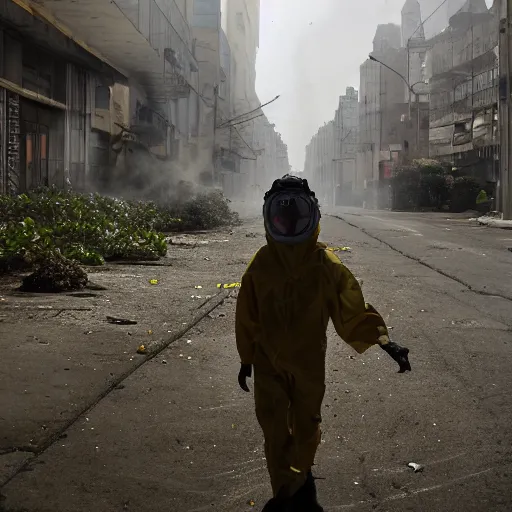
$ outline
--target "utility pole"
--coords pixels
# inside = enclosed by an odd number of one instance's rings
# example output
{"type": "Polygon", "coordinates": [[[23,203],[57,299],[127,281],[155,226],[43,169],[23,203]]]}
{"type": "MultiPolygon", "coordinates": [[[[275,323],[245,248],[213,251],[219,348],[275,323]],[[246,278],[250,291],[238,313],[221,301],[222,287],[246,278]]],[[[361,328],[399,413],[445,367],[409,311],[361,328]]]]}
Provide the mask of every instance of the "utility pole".
{"type": "Polygon", "coordinates": [[[421,114],[420,108],[421,110],[420,101],[420,95],[417,93],[415,93],[416,102],[417,110],[417,117],[416,138],[416,146],[417,156],[419,157],[421,156],[420,141],[420,112],[421,114]]]}
{"type": "Polygon", "coordinates": [[[510,74],[512,67],[512,34],[510,17],[512,12],[512,0],[501,0],[499,30],[500,34],[499,49],[499,90],[500,110],[499,114],[500,126],[500,168],[498,202],[498,208],[502,211],[504,220],[512,220],[512,141],[512,133],[511,124],[512,120],[511,103],[511,85],[510,74]]]}
{"type": "Polygon", "coordinates": [[[217,122],[218,100],[219,87],[216,83],[214,86],[214,104],[213,137],[212,160],[212,186],[215,186],[216,172],[216,140],[217,122]]]}

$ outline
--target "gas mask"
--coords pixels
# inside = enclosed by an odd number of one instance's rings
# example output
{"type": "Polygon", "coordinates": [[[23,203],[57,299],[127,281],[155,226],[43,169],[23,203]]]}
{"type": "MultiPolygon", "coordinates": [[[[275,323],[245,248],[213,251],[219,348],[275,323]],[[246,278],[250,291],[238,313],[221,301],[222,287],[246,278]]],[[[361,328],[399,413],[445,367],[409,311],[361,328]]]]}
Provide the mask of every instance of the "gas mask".
{"type": "Polygon", "coordinates": [[[315,195],[309,188],[307,180],[286,174],[284,177],[274,182],[271,189],[264,196],[263,214],[266,231],[271,238],[277,242],[291,245],[300,243],[309,239],[314,233],[317,228],[321,215],[315,195]]]}

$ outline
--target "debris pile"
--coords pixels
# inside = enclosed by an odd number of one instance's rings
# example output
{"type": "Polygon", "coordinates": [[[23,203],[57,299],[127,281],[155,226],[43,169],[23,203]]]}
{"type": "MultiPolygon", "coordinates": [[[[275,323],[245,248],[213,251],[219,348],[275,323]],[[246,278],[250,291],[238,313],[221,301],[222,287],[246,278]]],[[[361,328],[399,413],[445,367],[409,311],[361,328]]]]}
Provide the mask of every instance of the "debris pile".
{"type": "Polygon", "coordinates": [[[23,278],[20,290],[25,292],[46,293],[55,293],[81,290],[87,285],[88,279],[86,272],[75,262],[64,257],[58,253],[55,253],[38,264],[34,272],[23,278]]]}

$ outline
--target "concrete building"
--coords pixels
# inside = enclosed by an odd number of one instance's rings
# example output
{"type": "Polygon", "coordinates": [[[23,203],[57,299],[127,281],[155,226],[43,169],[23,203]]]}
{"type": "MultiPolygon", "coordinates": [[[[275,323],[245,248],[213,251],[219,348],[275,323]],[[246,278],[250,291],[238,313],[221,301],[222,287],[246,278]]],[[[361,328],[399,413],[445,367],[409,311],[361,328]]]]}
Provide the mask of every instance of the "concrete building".
{"type": "Polygon", "coordinates": [[[416,0],[406,0],[401,12],[401,22],[402,44],[403,47],[407,47],[410,41],[417,39],[424,40],[424,28],[421,19],[421,10],[419,2],[416,0]]]}
{"type": "Polygon", "coordinates": [[[0,7],[0,193],[18,194],[35,187],[52,185],[63,187],[70,182],[77,188],[85,189],[89,180],[99,179],[97,163],[112,156],[108,141],[104,146],[98,133],[118,133],[119,126],[129,123],[129,104],[126,78],[113,67],[68,37],[60,30],[21,2],[1,2],[0,7]],[[112,110],[113,101],[119,107],[112,110]]]}
{"type": "MultiPolygon", "coordinates": [[[[1,4],[0,18],[8,29],[3,30],[6,74],[10,92],[22,98],[29,96],[27,90],[35,92],[29,101],[35,102],[31,121],[39,146],[44,149],[44,130],[63,122],[61,138],[48,134],[48,154],[41,150],[48,160],[48,182],[63,183],[68,180],[77,188],[117,186],[122,182],[128,188],[145,188],[148,184],[148,177],[142,168],[158,168],[157,161],[168,159],[185,163],[197,152],[197,137],[200,120],[200,98],[198,94],[198,66],[192,51],[192,40],[189,23],[193,15],[189,0],[174,1],[160,0],[83,0],[76,2],[69,0],[7,0],[1,4]],[[61,111],[64,121],[52,121],[48,117],[48,107],[56,120],[55,108],[61,111]],[[30,44],[35,44],[42,49],[40,58],[30,44]],[[44,31],[54,34],[52,41],[44,31]],[[45,112],[40,112],[43,103],[45,112]]],[[[19,141],[20,149],[35,147],[23,114],[31,109],[21,106],[17,107],[4,93],[4,117],[11,117],[2,125],[7,131],[18,123],[21,134],[19,141]],[[14,112],[19,109],[19,121],[14,121],[14,112]]],[[[20,176],[21,187],[33,186],[34,181],[20,176]]],[[[26,173],[22,168],[28,164],[21,161],[20,174],[26,173]]]]}
{"type": "Polygon", "coordinates": [[[194,55],[197,60],[199,70],[198,85],[198,91],[202,99],[200,120],[199,139],[202,169],[201,182],[205,184],[218,184],[219,178],[217,167],[220,156],[220,145],[226,146],[226,130],[217,130],[217,126],[232,115],[226,85],[229,78],[230,69],[229,61],[226,67],[226,58],[230,60],[230,49],[221,27],[221,0],[188,0],[192,11],[191,27],[194,55]]]}
{"type": "Polygon", "coordinates": [[[330,206],[343,204],[347,205],[354,204],[354,191],[356,187],[356,156],[358,148],[358,92],[352,87],[346,87],[346,94],[339,97],[339,103],[332,120],[319,129],[306,148],[306,157],[304,167],[304,175],[310,182],[322,204],[330,206]]]}
{"type": "Polygon", "coordinates": [[[259,32],[260,0],[222,0],[221,8],[222,12],[222,26],[230,45],[235,64],[231,78],[232,102],[235,113],[242,113],[257,107],[259,103],[255,90],[256,72],[256,57],[259,44],[259,32]]]}
{"type": "Polygon", "coordinates": [[[229,103],[233,122],[224,124],[219,130],[223,135],[218,163],[222,178],[223,189],[228,197],[245,198],[256,198],[261,196],[261,192],[272,178],[287,172],[289,168],[287,150],[275,128],[258,107],[261,103],[255,91],[256,71],[256,56],[259,43],[259,26],[260,4],[259,0],[221,0],[221,22],[230,54],[229,78],[226,84],[229,91],[229,103]]]}
{"type": "Polygon", "coordinates": [[[390,199],[388,191],[392,165],[410,151],[412,135],[408,127],[409,112],[408,103],[404,93],[406,86],[402,80],[392,69],[406,77],[407,72],[407,55],[405,49],[401,47],[401,31],[398,25],[379,27],[376,32],[373,56],[388,67],[369,59],[360,66],[359,133],[359,150],[356,159],[357,184],[363,188],[357,191],[368,208],[387,207],[390,199]],[[395,46],[390,46],[391,40],[395,46]]]}
{"type": "Polygon", "coordinates": [[[428,53],[426,73],[430,84],[430,124],[429,141],[431,157],[447,161],[478,179],[482,185],[495,189],[498,177],[499,140],[498,132],[498,13],[494,10],[488,10],[484,0],[478,1],[473,0],[467,2],[457,14],[451,18],[449,28],[431,41],[431,48],[428,53]]]}
{"type": "Polygon", "coordinates": [[[280,135],[276,130],[275,125],[269,122],[266,116],[262,116],[254,120],[255,145],[256,159],[255,165],[256,169],[253,188],[254,200],[261,201],[263,197],[264,192],[270,188],[274,180],[288,173],[290,168],[287,147],[284,143],[280,135]]]}
{"type": "Polygon", "coordinates": [[[312,188],[315,192],[321,206],[333,206],[335,201],[336,181],[339,177],[338,170],[338,163],[335,158],[339,155],[339,142],[336,131],[335,121],[331,120],[323,125],[312,138],[310,142],[306,147],[306,151],[304,169],[304,177],[309,181],[312,188]]]}
{"type": "Polygon", "coordinates": [[[426,57],[429,46],[423,36],[418,3],[414,0],[407,0],[402,11],[402,27],[391,24],[378,26],[373,43],[374,50],[371,57],[360,66],[359,123],[359,144],[356,160],[355,196],[362,197],[366,207],[374,208],[390,207],[389,181],[393,166],[409,159],[428,156],[429,124],[429,89],[426,83],[425,68],[426,57]]]}
{"type": "Polygon", "coordinates": [[[421,8],[421,16],[424,21],[425,38],[429,39],[439,34],[448,27],[450,17],[454,15],[465,3],[466,0],[450,0],[441,4],[440,0],[419,0],[421,8]]]}
{"type": "Polygon", "coordinates": [[[339,205],[343,204],[348,205],[354,204],[358,202],[356,197],[354,197],[354,192],[357,187],[356,162],[356,157],[358,149],[359,126],[358,99],[358,92],[352,87],[347,87],[345,95],[340,96],[339,100],[339,104],[334,117],[335,126],[336,154],[334,158],[335,162],[334,193],[334,204],[339,205]]]}

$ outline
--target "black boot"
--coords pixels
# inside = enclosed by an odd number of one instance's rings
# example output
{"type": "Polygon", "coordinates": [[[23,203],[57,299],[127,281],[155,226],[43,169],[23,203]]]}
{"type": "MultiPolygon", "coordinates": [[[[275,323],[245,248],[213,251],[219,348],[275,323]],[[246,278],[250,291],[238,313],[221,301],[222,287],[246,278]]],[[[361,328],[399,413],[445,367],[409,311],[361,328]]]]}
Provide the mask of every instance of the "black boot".
{"type": "Polygon", "coordinates": [[[268,501],[264,507],[262,512],[292,512],[291,503],[290,498],[286,499],[275,497],[268,501]]]}
{"type": "Polygon", "coordinates": [[[291,498],[288,497],[285,489],[281,489],[278,493],[277,496],[268,501],[264,508],[263,508],[262,512],[292,512],[291,503],[291,498]]]}
{"type": "Polygon", "coordinates": [[[323,507],[317,502],[317,493],[314,478],[311,472],[309,472],[305,483],[292,498],[292,508],[293,512],[324,512],[323,507]]]}

